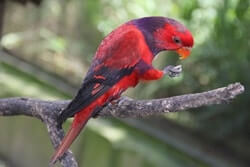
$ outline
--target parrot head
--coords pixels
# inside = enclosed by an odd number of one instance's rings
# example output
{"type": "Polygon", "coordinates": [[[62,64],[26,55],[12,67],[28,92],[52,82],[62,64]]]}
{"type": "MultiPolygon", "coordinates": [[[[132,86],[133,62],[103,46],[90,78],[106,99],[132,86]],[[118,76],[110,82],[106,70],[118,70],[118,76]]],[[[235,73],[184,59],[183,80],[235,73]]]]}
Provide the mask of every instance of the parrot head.
{"type": "Polygon", "coordinates": [[[183,25],[177,21],[176,20],[164,17],[144,17],[146,18],[142,18],[134,20],[133,22],[142,32],[149,47],[154,55],[155,55],[161,51],[167,50],[171,50],[175,51],[180,55],[180,59],[184,59],[188,57],[190,54],[191,49],[193,46],[194,41],[192,35],[188,29],[183,25]]]}

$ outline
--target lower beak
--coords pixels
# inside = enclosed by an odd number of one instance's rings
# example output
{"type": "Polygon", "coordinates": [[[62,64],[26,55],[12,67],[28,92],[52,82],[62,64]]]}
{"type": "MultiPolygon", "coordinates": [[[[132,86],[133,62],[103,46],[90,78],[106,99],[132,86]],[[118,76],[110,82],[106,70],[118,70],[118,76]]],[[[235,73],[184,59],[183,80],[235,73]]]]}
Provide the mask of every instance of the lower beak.
{"type": "Polygon", "coordinates": [[[175,51],[180,55],[180,59],[185,59],[190,55],[191,47],[182,47],[177,50],[175,51]]]}

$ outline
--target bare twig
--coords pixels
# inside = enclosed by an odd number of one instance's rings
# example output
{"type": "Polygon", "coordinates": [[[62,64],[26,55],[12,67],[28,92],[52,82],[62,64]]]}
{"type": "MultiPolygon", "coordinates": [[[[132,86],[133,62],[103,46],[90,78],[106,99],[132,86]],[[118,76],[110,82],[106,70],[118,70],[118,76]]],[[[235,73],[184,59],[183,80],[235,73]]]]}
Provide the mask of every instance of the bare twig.
{"type": "MultiPolygon", "coordinates": [[[[115,104],[109,105],[102,110],[97,116],[105,117],[112,116],[121,118],[130,117],[143,117],[163,113],[180,111],[192,108],[196,108],[202,106],[216,104],[220,104],[229,102],[238,95],[244,92],[244,87],[239,83],[235,83],[224,87],[212,90],[205,92],[193,94],[189,94],[178,96],[160,99],[146,100],[134,100],[127,97],[123,97],[118,100],[115,104]]],[[[66,107],[69,101],[44,101],[36,99],[24,98],[9,98],[5,99],[0,99],[0,115],[7,116],[20,115],[24,115],[28,116],[35,117],[43,121],[46,125],[52,142],[54,147],[58,146],[62,139],[64,135],[63,129],[57,126],[57,119],[62,109],[66,107]]],[[[63,167],[74,167],[78,166],[71,152],[69,150],[61,159],[60,161],[63,167]]]]}

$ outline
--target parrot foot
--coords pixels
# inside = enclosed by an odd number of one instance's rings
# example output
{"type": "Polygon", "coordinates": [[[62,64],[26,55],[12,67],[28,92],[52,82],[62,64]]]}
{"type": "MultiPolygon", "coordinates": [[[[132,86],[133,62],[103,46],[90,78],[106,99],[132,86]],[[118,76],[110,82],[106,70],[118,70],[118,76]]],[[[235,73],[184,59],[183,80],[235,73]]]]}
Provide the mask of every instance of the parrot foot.
{"type": "Polygon", "coordinates": [[[171,65],[167,66],[166,66],[163,71],[165,75],[168,75],[170,77],[175,77],[179,76],[182,71],[182,66],[180,65],[175,66],[171,65]]]}

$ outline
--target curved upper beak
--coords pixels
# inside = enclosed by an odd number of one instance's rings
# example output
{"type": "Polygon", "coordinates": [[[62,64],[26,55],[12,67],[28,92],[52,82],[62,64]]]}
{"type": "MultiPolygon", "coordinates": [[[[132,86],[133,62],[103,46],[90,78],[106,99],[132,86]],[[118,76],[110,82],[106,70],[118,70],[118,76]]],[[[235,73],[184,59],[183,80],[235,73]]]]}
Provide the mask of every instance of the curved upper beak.
{"type": "Polygon", "coordinates": [[[189,56],[191,51],[191,47],[182,47],[176,50],[176,52],[180,55],[180,59],[184,59],[188,57],[189,56]]]}

